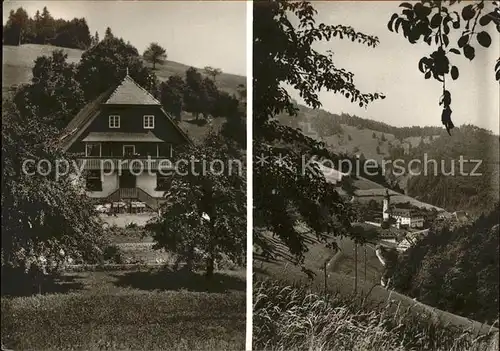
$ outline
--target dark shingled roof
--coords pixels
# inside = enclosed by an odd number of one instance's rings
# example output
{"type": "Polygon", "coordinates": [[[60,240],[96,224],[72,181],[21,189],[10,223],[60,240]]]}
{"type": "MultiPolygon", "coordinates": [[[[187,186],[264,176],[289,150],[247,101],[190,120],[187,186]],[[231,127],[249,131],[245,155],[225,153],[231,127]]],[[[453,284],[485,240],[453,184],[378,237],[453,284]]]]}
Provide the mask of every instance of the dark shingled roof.
{"type": "Polygon", "coordinates": [[[100,95],[95,99],[83,107],[78,113],[68,124],[64,129],[62,134],[60,138],[61,144],[63,148],[67,149],[76,138],[74,137],[84,131],[83,126],[88,122],[92,120],[99,114],[101,105],[110,95],[113,91],[114,87],[109,89],[100,95]]]}
{"type": "Polygon", "coordinates": [[[141,142],[164,142],[157,137],[150,131],[146,133],[136,133],[114,132],[92,132],[87,135],[82,141],[87,142],[141,142]]]}
{"type": "Polygon", "coordinates": [[[146,90],[137,84],[131,77],[127,75],[123,81],[118,86],[104,104],[134,105],[161,105],[161,103],[157,100],[146,90]]]}
{"type": "Polygon", "coordinates": [[[155,105],[159,105],[161,110],[170,121],[175,129],[186,139],[188,143],[193,143],[185,132],[174,122],[170,114],[165,111],[157,100],[143,88],[138,85],[128,74],[120,84],[112,87],[84,106],[79,112],[68,124],[61,134],[59,140],[62,148],[66,150],[72,145],[85,130],[88,125],[97,117],[101,110],[101,105],[106,104],[112,104],[155,105]]]}

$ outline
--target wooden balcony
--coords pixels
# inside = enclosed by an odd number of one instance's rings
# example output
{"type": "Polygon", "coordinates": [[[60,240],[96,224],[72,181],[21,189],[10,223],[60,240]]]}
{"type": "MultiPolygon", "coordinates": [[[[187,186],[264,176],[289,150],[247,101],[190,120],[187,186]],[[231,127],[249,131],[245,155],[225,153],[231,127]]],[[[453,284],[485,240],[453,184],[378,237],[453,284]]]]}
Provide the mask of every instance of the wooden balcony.
{"type": "Polygon", "coordinates": [[[173,162],[166,158],[132,158],[128,159],[124,158],[118,158],[104,157],[100,158],[96,157],[88,157],[84,158],[77,158],[76,163],[79,168],[83,166],[83,170],[120,170],[118,169],[127,170],[143,170],[147,171],[148,169],[157,170],[160,168],[164,170],[174,169],[174,165],[173,162]]]}

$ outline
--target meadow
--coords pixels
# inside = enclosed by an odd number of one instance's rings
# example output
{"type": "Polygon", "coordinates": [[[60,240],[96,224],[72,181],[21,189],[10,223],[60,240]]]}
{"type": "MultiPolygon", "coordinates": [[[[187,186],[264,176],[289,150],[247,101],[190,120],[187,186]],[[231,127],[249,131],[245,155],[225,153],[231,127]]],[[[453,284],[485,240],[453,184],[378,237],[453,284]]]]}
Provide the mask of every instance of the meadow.
{"type": "Polygon", "coordinates": [[[210,281],[202,273],[171,269],[171,255],[162,250],[153,250],[152,238],[142,232],[140,227],[118,228],[108,231],[107,237],[116,252],[101,264],[70,267],[52,282],[42,285],[42,294],[27,296],[1,296],[1,324],[2,344],[13,350],[183,350],[243,350],[245,341],[246,303],[245,295],[246,283],[245,271],[242,267],[221,268],[210,281]],[[154,262],[162,257],[162,264],[154,262]]]}

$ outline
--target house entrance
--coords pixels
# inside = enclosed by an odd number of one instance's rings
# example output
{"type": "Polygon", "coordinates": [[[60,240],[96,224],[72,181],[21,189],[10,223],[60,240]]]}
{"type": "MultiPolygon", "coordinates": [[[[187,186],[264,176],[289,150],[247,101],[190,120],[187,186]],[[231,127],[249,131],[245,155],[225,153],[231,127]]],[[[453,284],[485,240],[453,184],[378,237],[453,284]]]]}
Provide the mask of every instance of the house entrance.
{"type": "Polygon", "coordinates": [[[136,176],[131,173],[130,171],[125,171],[125,169],[119,177],[119,187],[122,188],[135,188],[136,186],[136,176]]]}

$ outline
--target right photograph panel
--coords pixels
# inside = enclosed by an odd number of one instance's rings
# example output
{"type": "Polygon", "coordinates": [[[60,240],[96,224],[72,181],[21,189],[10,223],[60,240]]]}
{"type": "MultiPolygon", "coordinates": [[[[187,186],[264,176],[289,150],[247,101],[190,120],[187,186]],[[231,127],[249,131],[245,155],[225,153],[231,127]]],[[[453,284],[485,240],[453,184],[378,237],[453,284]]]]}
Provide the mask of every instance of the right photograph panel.
{"type": "Polygon", "coordinates": [[[498,350],[499,252],[499,153],[500,9],[498,1],[421,1],[406,2],[392,1],[330,1],[326,2],[254,1],[253,12],[253,350],[498,350]]]}

